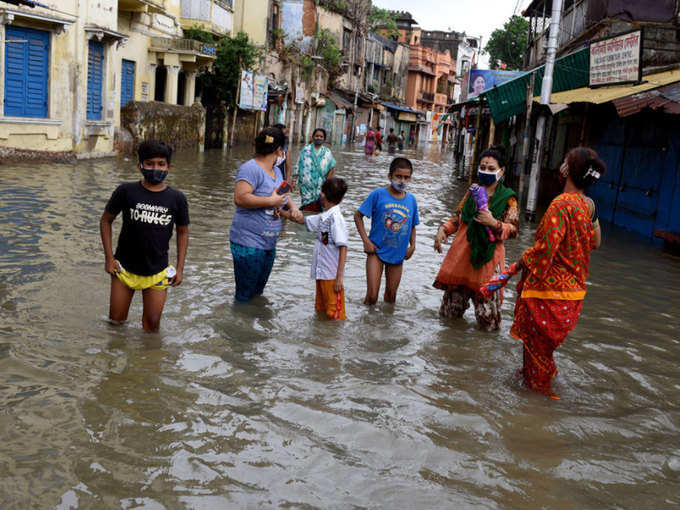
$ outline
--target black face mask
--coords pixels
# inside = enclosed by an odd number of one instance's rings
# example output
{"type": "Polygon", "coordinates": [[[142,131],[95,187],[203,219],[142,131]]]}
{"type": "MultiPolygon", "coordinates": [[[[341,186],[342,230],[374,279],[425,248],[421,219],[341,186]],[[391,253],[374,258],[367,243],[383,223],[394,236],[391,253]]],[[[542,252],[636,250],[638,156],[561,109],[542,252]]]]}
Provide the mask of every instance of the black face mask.
{"type": "Polygon", "coordinates": [[[154,169],[142,167],[141,172],[145,180],[151,184],[159,184],[164,181],[168,174],[168,170],[164,169],[154,169]]]}
{"type": "Polygon", "coordinates": [[[318,147],[319,146],[323,145],[324,141],[325,140],[314,139],[316,140],[313,140],[314,145],[318,147]]]}

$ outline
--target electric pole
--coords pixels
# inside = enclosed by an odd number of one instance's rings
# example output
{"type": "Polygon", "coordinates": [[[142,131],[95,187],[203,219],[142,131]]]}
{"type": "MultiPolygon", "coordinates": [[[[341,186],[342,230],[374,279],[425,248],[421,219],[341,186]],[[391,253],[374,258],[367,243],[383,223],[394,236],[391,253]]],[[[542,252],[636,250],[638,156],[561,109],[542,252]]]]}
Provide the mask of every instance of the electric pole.
{"type": "MultiPolygon", "coordinates": [[[[529,222],[535,220],[537,196],[539,189],[542,155],[544,148],[544,141],[545,127],[547,119],[547,113],[542,111],[537,121],[534,150],[532,156],[531,171],[529,181],[529,188],[526,209],[526,217],[529,222]]],[[[563,0],[553,0],[552,4],[551,19],[544,74],[541,91],[540,104],[549,106],[552,89],[554,67],[557,48],[557,41],[560,23],[563,0]]]]}

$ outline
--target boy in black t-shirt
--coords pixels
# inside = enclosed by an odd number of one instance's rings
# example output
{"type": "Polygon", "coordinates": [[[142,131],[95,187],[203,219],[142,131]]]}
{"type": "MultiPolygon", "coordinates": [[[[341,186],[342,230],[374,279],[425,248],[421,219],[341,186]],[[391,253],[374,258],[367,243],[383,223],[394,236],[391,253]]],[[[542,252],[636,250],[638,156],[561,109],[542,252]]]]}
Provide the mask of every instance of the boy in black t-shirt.
{"type": "Polygon", "coordinates": [[[172,168],[171,161],[172,149],[162,142],[145,140],[138,148],[138,167],[143,176],[143,180],[120,184],[110,198],[100,221],[100,232],[105,255],[105,271],[111,275],[111,285],[109,319],[114,324],[123,323],[127,318],[130,305],[135,290],[143,290],[143,307],[142,326],[147,331],[158,331],[167,293],[167,287],[181,285],[189,237],[188,231],[189,219],[187,200],[183,193],[166,185],[163,181],[172,168]],[[177,230],[177,268],[168,265],[168,250],[174,224],[177,230]],[[117,215],[123,212],[123,223],[115,253],[112,248],[112,224],[117,215]]]}

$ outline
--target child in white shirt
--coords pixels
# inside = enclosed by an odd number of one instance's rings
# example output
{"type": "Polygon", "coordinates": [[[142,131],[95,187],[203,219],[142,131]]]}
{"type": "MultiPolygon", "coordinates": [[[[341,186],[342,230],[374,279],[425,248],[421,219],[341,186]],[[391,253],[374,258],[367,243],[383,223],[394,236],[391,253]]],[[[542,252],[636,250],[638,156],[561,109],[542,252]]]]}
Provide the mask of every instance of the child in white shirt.
{"type": "Polygon", "coordinates": [[[316,233],[316,237],[311,270],[311,277],[316,280],[316,310],[325,312],[328,318],[346,320],[344,297],[343,277],[346,258],[348,238],[348,228],[342,216],[339,206],[347,190],[347,186],[343,178],[334,177],[325,181],[322,186],[320,199],[324,209],[323,213],[305,217],[304,223],[308,231],[316,233]]]}

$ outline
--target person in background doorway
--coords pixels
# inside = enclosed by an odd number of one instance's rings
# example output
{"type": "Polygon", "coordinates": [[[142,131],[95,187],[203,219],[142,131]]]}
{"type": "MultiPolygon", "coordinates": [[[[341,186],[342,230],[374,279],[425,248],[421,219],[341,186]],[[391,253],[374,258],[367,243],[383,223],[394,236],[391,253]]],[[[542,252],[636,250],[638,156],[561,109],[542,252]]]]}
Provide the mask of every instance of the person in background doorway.
{"type": "Polygon", "coordinates": [[[499,329],[501,318],[502,291],[497,291],[488,299],[483,299],[478,289],[493,276],[505,270],[505,250],[504,241],[517,237],[519,225],[519,213],[514,191],[504,186],[500,181],[505,172],[505,151],[501,145],[486,150],[481,154],[478,175],[479,185],[483,186],[488,196],[488,211],[479,211],[474,199],[467,191],[454,215],[438,229],[434,243],[435,251],[442,253],[442,246],[452,234],[456,234],[433,285],[444,292],[439,314],[446,318],[460,318],[473,300],[476,320],[481,328],[489,331],[499,329]],[[493,232],[494,240],[490,238],[486,226],[493,232]]]}
{"type": "Polygon", "coordinates": [[[307,145],[301,150],[296,167],[297,172],[293,177],[293,182],[297,184],[301,195],[301,209],[305,211],[322,212],[322,206],[320,202],[321,186],[328,178],[333,177],[336,161],[330,149],[324,145],[326,138],[326,130],[317,127],[312,134],[312,143],[307,145]]]}
{"type": "Polygon", "coordinates": [[[289,146],[288,142],[287,129],[284,124],[277,124],[273,127],[280,129],[284,136],[283,156],[276,161],[275,166],[277,170],[281,175],[284,180],[290,183],[291,177],[291,171],[290,160],[288,156],[289,146]]]}
{"type": "Polygon", "coordinates": [[[183,193],[170,187],[164,182],[172,167],[171,161],[172,149],[164,143],[157,141],[145,141],[138,147],[138,167],[143,176],[143,180],[120,184],[113,193],[100,220],[100,233],[105,255],[105,271],[111,275],[109,320],[114,324],[121,324],[126,320],[133,295],[136,290],[141,290],[143,299],[142,327],[148,332],[158,332],[169,286],[179,286],[182,282],[189,237],[189,214],[187,200],[183,193]],[[168,264],[169,243],[174,227],[177,232],[177,268],[168,264]],[[119,212],[124,217],[115,254],[112,248],[112,224],[119,212]]]}
{"type": "Polygon", "coordinates": [[[377,150],[382,152],[382,134],[379,125],[376,129],[376,150],[377,150]]]}
{"type": "Polygon", "coordinates": [[[234,267],[235,289],[235,299],[242,302],[249,301],[255,296],[263,293],[272,269],[276,253],[276,244],[282,228],[281,216],[297,221],[303,216],[286,192],[280,191],[283,180],[281,175],[273,165],[283,154],[284,136],[280,128],[266,127],[255,138],[255,157],[242,165],[237,172],[234,194],[234,202],[236,206],[230,230],[229,238],[234,267]]]}
{"type": "Polygon", "coordinates": [[[412,125],[410,129],[409,136],[409,145],[412,146],[415,144],[415,127],[412,125]]]}
{"type": "Polygon", "coordinates": [[[585,296],[591,251],[600,246],[601,236],[596,207],[593,201],[585,195],[587,189],[606,172],[606,166],[593,149],[578,147],[568,152],[559,171],[560,180],[564,191],[553,200],[543,217],[536,232],[534,245],[526,251],[518,262],[522,268],[522,276],[517,288],[518,295],[515,307],[514,321],[510,332],[513,337],[523,342],[523,379],[526,386],[553,398],[560,399],[552,392],[551,382],[558,372],[552,355],[576,325],[579,318],[585,296]]]}
{"type": "Polygon", "coordinates": [[[394,134],[394,129],[390,128],[389,134],[387,138],[388,148],[388,153],[393,155],[396,151],[396,145],[398,141],[398,137],[394,134]]]}
{"type": "Polygon", "coordinates": [[[403,151],[405,138],[404,135],[404,131],[402,130],[399,135],[398,138],[398,149],[399,151],[403,151]]]}
{"type": "Polygon", "coordinates": [[[386,286],[384,296],[384,302],[394,303],[402,274],[404,260],[410,259],[416,248],[416,227],[419,223],[418,207],[415,197],[405,190],[411,180],[413,169],[412,163],[407,158],[397,157],[391,162],[388,175],[389,185],[372,191],[354,215],[355,224],[364,244],[364,250],[367,255],[366,266],[367,288],[364,304],[372,305],[377,302],[383,271],[385,272],[386,286]],[[363,217],[371,217],[370,235],[366,234],[363,217]]]}

